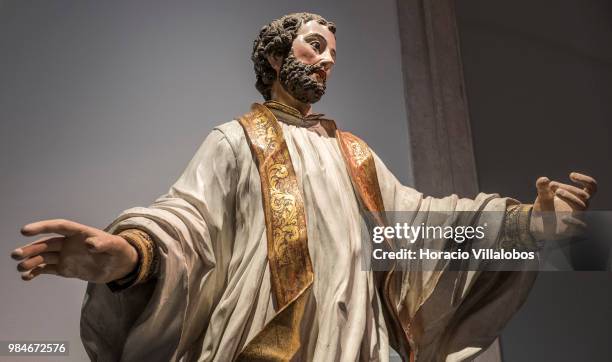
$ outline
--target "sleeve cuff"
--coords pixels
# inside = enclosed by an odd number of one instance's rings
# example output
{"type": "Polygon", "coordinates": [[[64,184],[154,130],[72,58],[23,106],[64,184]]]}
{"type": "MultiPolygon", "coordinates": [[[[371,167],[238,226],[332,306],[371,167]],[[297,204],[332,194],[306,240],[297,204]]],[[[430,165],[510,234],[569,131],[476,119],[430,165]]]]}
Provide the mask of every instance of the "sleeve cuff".
{"type": "Polygon", "coordinates": [[[159,261],[157,249],[155,243],[147,233],[138,229],[128,229],[117,234],[122,237],[135,248],[138,254],[138,260],[137,265],[134,270],[124,277],[120,279],[107,283],[107,285],[112,292],[118,292],[149,280],[157,274],[159,261]]]}
{"type": "Polygon", "coordinates": [[[501,248],[506,249],[531,250],[539,250],[538,245],[532,236],[530,230],[531,213],[534,205],[528,204],[519,204],[517,205],[511,205],[507,207],[504,218],[500,241],[501,248]]]}

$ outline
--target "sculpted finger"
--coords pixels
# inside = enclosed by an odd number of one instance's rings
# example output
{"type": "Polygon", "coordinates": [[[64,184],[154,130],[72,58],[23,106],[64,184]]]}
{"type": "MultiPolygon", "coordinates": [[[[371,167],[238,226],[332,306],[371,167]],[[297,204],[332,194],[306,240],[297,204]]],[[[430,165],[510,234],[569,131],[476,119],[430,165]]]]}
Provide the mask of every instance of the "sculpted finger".
{"type": "Polygon", "coordinates": [[[565,216],[561,219],[565,224],[573,226],[578,228],[582,230],[584,230],[587,228],[587,224],[583,221],[578,219],[578,218],[571,216],[565,216]]]}
{"type": "Polygon", "coordinates": [[[21,229],[21,233],[25,236],[32,236],[40,234],[55,233],[67,236],[71,236],[81,232],[87,232],[90,228],[72,221],[61,219],[54,219],[52,220],[46,220],[33,223],[26,225],[21,229]]]}
{"type": "Polygon", "coordinates": [[[592,197],[597,191],[597,181],[592,177],[576,172],[572,172],[570,175],[570,179],[575,182],[580,184],[584,187],[585,191],[589,193],[592,197]]]}
{"type": "Polygon", "coordinates": [[[46,252],[48,253],[43,253],[32,257],[22,262],[17,265],[17,270],[21,272],[27,271],[33,269],[38,266],[42,264],[57,264],[59,261],[59,252],[46,252]]]}
{"type": "Polygon", "coordinates": [[[566,216],[562,218],[562,222],[568,226],[568,230],[571,236],[580,236],[585,234],[587,229],[587,224],[581,220],[577,219],[576,217],[570,216],[566,216]]]}
{"type": "Polygon", "coordinates": [[[546,177],[539,177],[536,182],[536,186],[538,194],[538,196],[545,200],[553,199],[553,195],[550,189],[550,180],[546,177]]]}
{"type": "Polygon", "coordinates": [[[56,275],[58,274],[57,269],[57,265],[55,264],[50,264],[48,265],[42,265],[37,267],[32,270],[25,272],[21,274],[21,278],[26,281],[32,280],[34,278],[42,274],[49,274],[56,275]]]}
{"type": "Polygon", "coordinates": [[[582,210],[586,209],[586,205],[585,202],[575,195],[563,189],[558,189],[555,193],[556,196],[562,199],[570,204],[575,209],[582,210]]]}
{"type": "Polygon", "coordinates": [[[584,190],[579,188],[575,186],[562,183],[556,181],[552,181],[550,184],[552,191],[555,191],[560,188],[570,192],[575,195],[582,199],[583,201],[587,201],[590,197],[589,193],[584,190]]]}
{"type": "Polygon", "coordinates": [[[57,237],[53,237],[40,239],[25,246],[20,248],[15,249],[11,254],[14,259],[19,260],[40,254],[44,252],[56,252],[61,250],[65,237],[61,236],[57,237]]]}
{"type": "Polygon", "coordinates": [[[15,249],[11,254],[11,257],[16,260],[20,260],[26,258],[45,252],[56,252],[61,250],[63,242],[66,238],[62,236],[57,237],[53,237],[40,239],[20,248],[15,249]]]}

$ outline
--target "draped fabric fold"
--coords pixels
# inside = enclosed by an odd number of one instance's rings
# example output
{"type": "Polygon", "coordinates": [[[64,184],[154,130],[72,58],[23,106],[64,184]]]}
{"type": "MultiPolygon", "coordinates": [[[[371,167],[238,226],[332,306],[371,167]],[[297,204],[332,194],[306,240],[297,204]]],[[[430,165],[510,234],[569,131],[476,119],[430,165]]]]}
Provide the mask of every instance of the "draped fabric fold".
{"type": "Polygon", "coordinates": [[[108,232],[118,233],[126,229],[140,229],[152,237],[160,251],[160,276],[147,282],[113,294],[106,285],[88,284],[82,311],[81,337],[92,361],[139,361],[143,360],[188,361],[264,360],[281,361],[388,361],[390,344],[406,359],[421,361],[457,361],[472,357],[491,342],[525,298],[535,275],[424,272],[420,265],[387,273],[375,273],[362,269],[363,243],[361,231],[367,223],[363,211],[414,211],[417,215],[413,223],[436,224],[464,222],[474,224],[489,223],[489,243],[494,246],[501,224],[481,211],[504,212],[507,206],[518,201],[482,193],[473,199],[427,197],[399,182],[370,148],[356,136],[337,130],[333,121],[314,115],[302,120],[298,114],[268,105],[255,105],[246,116],[214,128],[172,188],[148,207],[129,208],[108,226],[108,232]],[[472,211],[472,220],[457,220],[456,211],[472,211]],[[436,218],[437,212],[446,213],[444,219],[436,218]]]}

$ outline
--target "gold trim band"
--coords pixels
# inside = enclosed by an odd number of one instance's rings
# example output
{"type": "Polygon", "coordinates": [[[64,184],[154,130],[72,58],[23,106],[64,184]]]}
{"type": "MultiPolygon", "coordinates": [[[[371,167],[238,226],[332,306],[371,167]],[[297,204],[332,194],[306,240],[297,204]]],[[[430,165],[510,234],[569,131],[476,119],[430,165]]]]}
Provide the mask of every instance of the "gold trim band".
{"type": "Polygon", "coordinates": [[[273,114],[263,105],[253,104],[251,111],[239,119],[257,163],[261,181],[261,187],[267,238],[268,256],[273,288],[278,308],[282,308],[290,301],[294,299],[314,281],[313,270],[308,249],[305,211],[302,197],[286,143],[280,125],[273,114]]]}
{"type": "Polygon", "coordinates": [[[500,238],[500,247],[508,249],[533,250],[537,250],[538,246],[531,234],[530,229],[531,211],[532,213],[533,206],[529,204],[519,204],[517,205],[512,205],[507,208],[503,223],[503,226],[500,238]]]}
{"type": "Polygon", "coordinates": [[[147,233],[138,229],[129,229],[121,232],[118,235],[122,237],[135,248],[138,254],[138,265],[134,274],[131,273],[127,276],[114,282],[118,288],[114,289],[125,289],[137,284],[143,283],[150,279],[156,272],[158,263],[158,257],[154,241],[151,238],[147,233]]]}

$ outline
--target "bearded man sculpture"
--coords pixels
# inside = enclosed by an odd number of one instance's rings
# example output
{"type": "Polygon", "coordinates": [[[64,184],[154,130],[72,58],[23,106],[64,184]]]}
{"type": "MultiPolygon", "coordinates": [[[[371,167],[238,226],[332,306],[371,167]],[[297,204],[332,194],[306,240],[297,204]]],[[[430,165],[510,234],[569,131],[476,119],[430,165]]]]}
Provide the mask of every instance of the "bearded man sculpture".
{"type": "Polygon", "coordinates": [[[561,238],[570,232],[559,220],[547,221],[538,212],[583,210],[597,185],[591,177],[574,172],[569,176],[579,187],[539,178],[536,183],[538,195],[533,204],[522,204],[512,199],[482,193],[471,199],[457,197],[433,198],[400,184],[371,149],[358,137],[338,129],[334,121],[312,112],[311,106],[322,97],[336,58],[335,25],[314,13],[295,13],[280,18],[263,27],[254,43],[252,58],[257,79],[256,86],[266,101],[238,119],[218,126],[207,137],[176,183],[150,206],[127,209],[103,231],[67,220],[45,220],[23,226],[22,233],[27,236],[49,233],[59,234],[16,249],[12,254],[25,281],[45,273],[89,281],[82,310],[81,337],[92,361],[243,360],[274,361],[386,361],[391,347],[409,361],[458,361],[473,357],[488,346],[524,300],[536,274],[529,272],[476,272],[466,275],[444,270],[427,273],[392,270],[381,273],[362,269],[362,228],[367,222],[365,214],[390,210],[428,213],[438,211],[498,211],[505,215],[504,222],[492,223],[487,237],[494,243],[505,234],[524,244],[543,239],[548,222],[556,222],[553,237],[561,238]]]}

